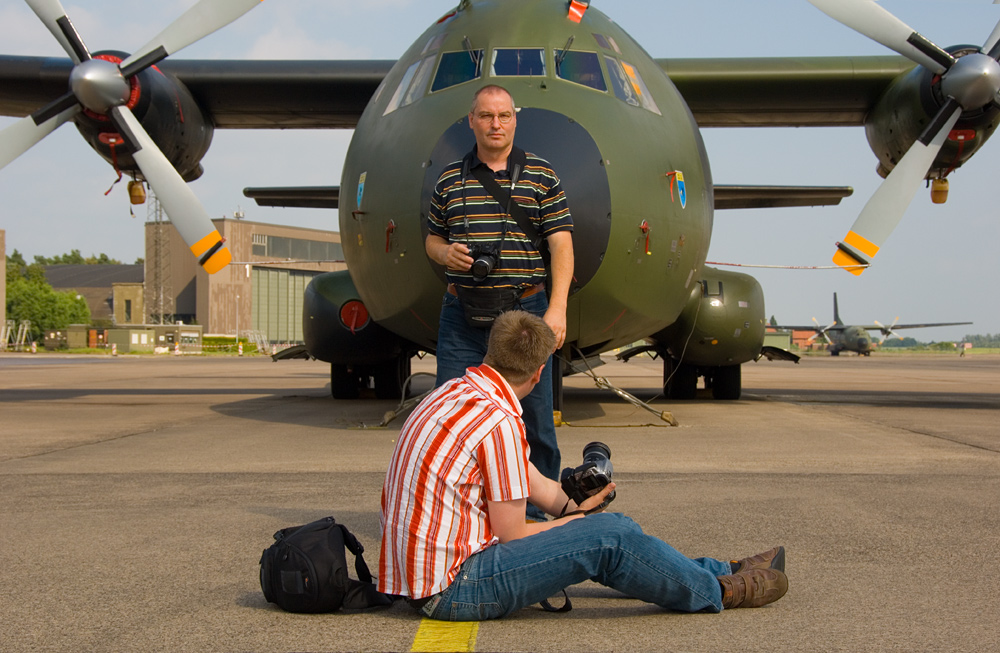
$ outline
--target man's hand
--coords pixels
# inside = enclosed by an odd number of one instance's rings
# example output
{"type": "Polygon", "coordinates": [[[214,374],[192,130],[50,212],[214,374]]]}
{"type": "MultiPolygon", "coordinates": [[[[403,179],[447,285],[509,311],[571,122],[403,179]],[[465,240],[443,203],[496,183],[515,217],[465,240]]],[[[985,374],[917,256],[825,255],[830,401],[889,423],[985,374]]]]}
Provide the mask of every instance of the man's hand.
{"type": "Polygon", "coordinates": [[[550,306],[544,314],[543,319],[556,336],[556,340],[555,351],[557,351],[563,346],[566,334],[566,314],[565,307],[550,306]]]}
{"type": "Polygon", "coordinates": [[[450,242],[440,237],[429,233],[425,242],[425,249],[429,257],[434,261],[450,269],[461,271],[466,271],[470,269],[474,261],[469,254],[469,249],[465,244],[458,242],[450,242]]]}
{"type": "MultiPolygon", "coordinates": [[[[587,512],[601,505],[610,493],[615,490],[616,484],[613,482],[610,483],[593,496],[587,498],[583,503],[579,505],[578,509],[587,512]]],[[[603,512],[605,508],[603,508],[598,512],[603,512]]]]}
{"type": "Polygon", "coordinates": [[[549,235],[546,239],[551,256],[550,262],[552,285],[549,300],[549,307],[543,318],[556,336],[556,350],[560,349],[565,341],[567,329],[567,320],[566,315],[569,289],[573,277],[574,265],[574,257],[572,237],[572,232],[566,231],[561,231],[549,235]]]}

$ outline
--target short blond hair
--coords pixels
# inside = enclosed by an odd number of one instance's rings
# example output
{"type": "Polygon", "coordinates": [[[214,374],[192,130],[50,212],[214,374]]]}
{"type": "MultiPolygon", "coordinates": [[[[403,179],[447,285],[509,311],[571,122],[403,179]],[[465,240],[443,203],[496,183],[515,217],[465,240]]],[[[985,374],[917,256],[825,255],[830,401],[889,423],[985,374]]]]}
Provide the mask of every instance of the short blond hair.
{"type": "Polygon", "coordinates": [[[555,334],[542,318],[521,310],[506,312],[497,317],[492,326],[484,362],[505,377],[511,384],[517,385],[528,381],[554,351],[556,341],[555,334]]]}

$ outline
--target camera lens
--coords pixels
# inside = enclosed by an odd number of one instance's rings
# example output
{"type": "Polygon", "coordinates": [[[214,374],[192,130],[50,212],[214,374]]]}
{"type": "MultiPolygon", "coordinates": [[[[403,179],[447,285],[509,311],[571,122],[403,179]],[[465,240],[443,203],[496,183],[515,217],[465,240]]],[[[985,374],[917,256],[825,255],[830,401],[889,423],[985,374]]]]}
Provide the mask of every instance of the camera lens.
{"type": "Polygon", "coordinates": [[[484,281],[492,270],[493,264],[491,257],[485,256],[481,256],[474,261],[471,271],[472,271],[473,279],[478,282],[484,281]]]}
{"type": "Polygon", "coordinates": [[[611,455],[610,449],[606,444],[596,441],[588,444],[584,447],[583,454],[583,458],[584,462],[593,462],[598,463],[606,460],[610,461],[611,455]]]}

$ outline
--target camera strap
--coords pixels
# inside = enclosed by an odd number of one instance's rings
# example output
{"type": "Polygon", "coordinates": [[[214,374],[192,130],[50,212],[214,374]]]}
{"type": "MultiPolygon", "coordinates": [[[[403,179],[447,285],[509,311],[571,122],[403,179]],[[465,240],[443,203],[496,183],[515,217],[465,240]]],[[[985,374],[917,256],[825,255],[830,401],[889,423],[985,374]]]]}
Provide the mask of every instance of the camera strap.
{"type": "MultiPolygon", "coordinates": [[[[546,268],[549,266],[550,258],[548,250],[534,225],[519,203],[513,200],[512,194],[503,190],[496,181],[491,171],[484,164],[471,169],[471,173],[483,187],[502,207],[506,207],[507,214],[513,219],[540,255],[546,268]]],[[[510,155],[511,171],[511,190],[513,190],[519,174],[523,171],[526,165],[526,156],[524,151],[517,147],[513,147],[510,155]]],[[[468,171],[471,164],[472,152],[470,152],[463,163],[463,169],[468,171]]]]}
{"type": "Polygon", "coordinates": [[[540,604],[545,611],[558,613],[571,611],[572,607],[572,604],[565,589],[559,591],[561,591],[565,599],[564,603],[561,607],[557,608],[551,605],[547,598],[539,602],[540,604]]]}

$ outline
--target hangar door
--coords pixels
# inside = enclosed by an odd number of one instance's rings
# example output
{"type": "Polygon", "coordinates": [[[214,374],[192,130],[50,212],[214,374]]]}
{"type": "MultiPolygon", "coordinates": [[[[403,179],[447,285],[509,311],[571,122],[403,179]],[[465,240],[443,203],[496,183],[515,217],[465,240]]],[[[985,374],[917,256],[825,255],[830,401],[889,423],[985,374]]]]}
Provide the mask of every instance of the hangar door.
{"type": "Polygon", "coordinates": [[[303,301],[306,286],[318,274],[313,272],[255,267],[252,271],[253,296],[252,319],[253,329],[262,332],[268,342],[279,343],[302,343],[304,339],[302,327],[303,301]]]}

